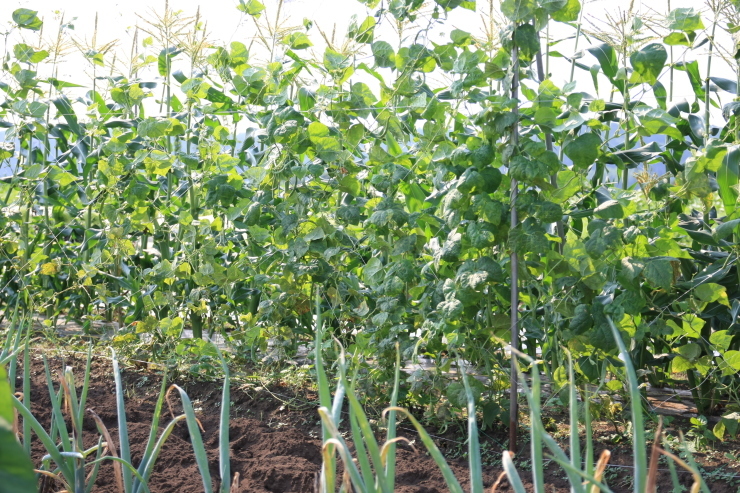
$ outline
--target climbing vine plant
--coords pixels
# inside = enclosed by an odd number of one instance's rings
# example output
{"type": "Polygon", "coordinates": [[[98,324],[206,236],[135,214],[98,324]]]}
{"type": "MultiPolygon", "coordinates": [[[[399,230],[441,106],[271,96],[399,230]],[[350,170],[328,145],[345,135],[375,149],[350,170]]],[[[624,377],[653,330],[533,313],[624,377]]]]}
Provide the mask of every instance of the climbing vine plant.
{"type": "MultiPolygon", "coordinates": [[[[126,60],[112,44],[78,44],[93,80],[60,81],[57,66],[71,44],[70,25],[61,20],[55,42],[43,42],[38,12],[22,8],[13,13],[0,79],[0,125],[6,133],[0,152],[4,174],[0,186],[0,303],[47,316],[81,320],[89,331],[97,318],[121,324],[114,342],[150,351],[197,350],[203,334],[219,330],[236,349],[254,356],[270,342],[291,350],[312,337],[311,297],[318,286],[333,334],[359,354],[381,363],[394,361],[397,343],[406,357],[431,356],[442,370],[459,355],[491,377],[489,388],[475,384],[489,422],[507,414],[500,395],[509,378],[503,348],[513,342],[540,358],[556,386],[566,384],[564,349],[576,355],[578,377],[591,383],[622,370],[606,316],[615,320],[645,381],[661,386],[685,374],[704,414],[738,403],[740,278],[737,262],[739,165],[736,51],[715,40],[737,32],[740,16],[733,2],[712,1],[704,14],[688,8],[669,9],[658,22],[629,11],[611,20],[613,33],[589,32],[579,0],[509,0],[487,3],[459,0],[363,0],[368,16],[355,19],[340,41],[309,21],[287,28],[281,17],[282,1],[272,10],[256,0],[239,1],[258,42],[211,45],[201,19],[170,10],[138,27],[126,60]],[[448,27],[453,10],[481,11],[484,37],[448,27]],[[692,90],[688,99],[674,97],[674,80],[692,90]],[[712,76],[720,60],[736,79],[712,76]],[[572,32],[564,42],[550,38],[555,27],[572,32]],[[192,347],[179,342],[185,328],[193,330],[192,347]],[[393,44],[381,34],[388,25],[398,32],[393,44]],[[550,76],[556,63],[570,79],[550,76]]],[[[428,374],[411,373],[406,390],[431,407],[441,392],[456,406],[466,400],[457,383],[429,391],[428,374]]]]}

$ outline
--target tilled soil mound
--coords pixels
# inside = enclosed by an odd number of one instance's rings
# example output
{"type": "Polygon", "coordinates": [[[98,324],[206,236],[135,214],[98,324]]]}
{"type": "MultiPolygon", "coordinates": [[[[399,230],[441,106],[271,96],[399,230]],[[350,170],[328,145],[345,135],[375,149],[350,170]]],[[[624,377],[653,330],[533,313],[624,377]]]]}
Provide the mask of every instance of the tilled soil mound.
{"type": "MultiPolygon", "coordinates": [[[[283,387],[267,389],[258,386],[238,388],[234,386],[231,396],[230,447],[232,476],[239,475],[238,493],[295,492],[313,493],[321,461],[320,425],[315,406],[294,404],[316,399],[311,395],[297,395],[300,391],[283,387]]],[[[203,493],[202,479],[197,467],[186,423],[178,423],[159,456],[149,483],[151,493],[203,493]]],[[[129,438],[133,464],[138,466],[149,437],[151,424],[161,384],[161,376],[131,367],[122,370],[129,438]]],[[[209,382],[173,382],[185,388],[193,403],[203,428],[202,437],[208,453],[214,492],[219,485],[218,454],[221,385],[209,382]]],[[[442,475],[433,460],[426,454],[400,444],[398,449],[396,491],[402,493],[441,493],[447,491],[442,475]]],[[[93,364],[87,406],[100,416],[119,450],[115,388],[110,360],[96,356],[93,364]]],[[[35,357],[31,366],[31,390],[32,412],[48,431],[52,408],[42,358],[35,357]]],[[[59,376],[65,366],[73,366],[79,391],[84,373],[84,359],[53,357],[48,360],[57,390],[59,376]]],[[[112,464],[107,462],[100,471],[92,492],[117,492],[112,464]]],[[[570,492],[561,470],[551,464],[547,469],[547,492],[570,492]]],[[[91,414],[87,413],[84,423],[85,447],[97,445],[99,434],[91,414]]],[[[454,472],[466,490],[469,480],[466,459],[449,459],[454,472]]],[[[485,467],[483,484],[489,489],[501,472],[500,467],[485,467]]],[[[625,451],[613,450],[612,464],[631,464],[630,450],[625,446],[625,451]]],[[[723,481],[711,486],[712,493],[735,492],[737,487],[723,481]]],[[[34,441],[32,451],[34,462],[38,465],[46,452],[38,441],[34,441]]],[[[172,418],[165,404],[159,427],[159,434],[172,418]]],[[[662,474],[659,491],[670,491],[672,487],[667,474],[662,474]]],[[[59,491],[60,485],[42,484],[39,491],[43,493],[59,491]]],[[[171,399],[174,413],[182,411],[174,392],[171,399]]],[[[612,486],[613,492],[631,491],[632,485],[612,486]]],[[[22,389],[22,369],[19,365],[16,389],[22,389]]],[[[498,492],[511,491],[505,479],[499,486],[498,492]]],[[[528,444],[523,443],[520,459],[528,455],[528,444]]],[[[531,491],[527,471],[522,471],[527,489],[531,491]]],[[[682,475],[687,486],[691,475],[682,475]]],[[[465,436],[456,436],[458,442],[465,441],[465,436]]],[[[410,432],[408,438],[420,442],[410,432]]],[[[632,472],[624,469],[622,478],[632,472]]]]}

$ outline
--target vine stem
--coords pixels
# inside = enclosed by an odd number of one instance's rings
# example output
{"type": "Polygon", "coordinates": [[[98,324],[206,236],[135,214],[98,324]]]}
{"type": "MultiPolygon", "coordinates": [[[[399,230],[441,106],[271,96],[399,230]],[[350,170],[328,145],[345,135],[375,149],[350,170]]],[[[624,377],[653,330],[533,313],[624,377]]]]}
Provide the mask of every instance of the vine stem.
{"type": "MultiPolygon", "coordinates": [[[[539,80],[541,82],[545,80],[546,76],[543,65],[542,49],[536,53],[536,62],[539,80]]],[[[559,253],[562,254],[565,240],[564,226],[562,220],[556,221],[556,231],[561,240],[560,244],[558,245],[559,253]]],[[[548,151],[553,151],[553,138],[551,132],[548,130],[544,130],[546,147],[548,151]]],[[[557,173],[555,173],[550,176],[551,185],[556,189],[558,188],[557,181],[557,173]]]]}
{"type": "Polygon", "coordinates": [[[708,50],[707,65],[707,71],[705,83],[705,137],[704,135],[705,144],[709,142],[710,134],[710,104],[711,100],[710,95],[710,78],[715,38],[717,23],[717,19],[719,12],[715,9],[713,9],[714,19],[713,18],[712,31],[708,50]]]}
{"type": "MultiPolygon", "coordinates": [[[[518,374],[515,354],[519,347],[518,313],[519,297],[518,274],[518,253],[512,248],[510,260],[511,270],[511,354],[511,377],[510,400],[509,433],[509,450],[515,454],[517,450],[518,374]]],[[[513,72],[511,90],[511,99],[518,99],[519,81],[519,53],[515,40],[512,51],[513,72]]],[[[518,193],[518,182],[512,178],[510,195],[511,209],[511,226],[512,230],[518,223],[518,214],[515,206],[518,193]]],[[[518,144],[518,121],[519,115],[518,104],[512,109],[516,119],[512,129],[511,143],[515,148],[518,144]]]]}

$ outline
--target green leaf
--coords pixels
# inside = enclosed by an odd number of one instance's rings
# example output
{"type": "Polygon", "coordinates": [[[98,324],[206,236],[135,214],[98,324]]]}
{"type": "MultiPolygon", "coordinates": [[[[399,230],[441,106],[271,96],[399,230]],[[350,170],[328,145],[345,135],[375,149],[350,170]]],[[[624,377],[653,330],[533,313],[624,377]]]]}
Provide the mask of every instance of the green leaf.
{"type": "Polygon", "coordinates": [[[651,259],[647,259],[643,270],[643,274],[648,282],[654,287],[669,290],[674,281],[674,272],[671,260],[664,258],[653,258],[651,259]]]}
{"type": "Polygon", "coordinates": [[[11,390],[6,371],[4,366],[0,366],[0,493],[33,493],[37,491],[33,464],[17,440],[12,425],[14,418],[13,404],[11,390]]]}
{"type": "Polygon", "coordinates": [[[651,43],[640,50],[632,54],[630,58],[630,62],[634,70],[641,76],[643,81],[651,85],[655,84],[668,58],[668,55],[664,46],[658,43],[651,43]]]}
{"type": "Polygon", "coordinates": [[[464,31],[457,29],[453,29],[451,33],[450,32],[450,37],[453,43],[457,46],[466,46],[472,42],[472,38],[469,32],[464,31]]]}
{"type": "Polygon", "coordinates": [[[675,373],[685,372],[690,369],[694,368],[694,364],[686,358],[682,356],[676,355],[672,360],[671,370],[675,373]]]}
{"type": "Polygon", "coordinates": [[[395,68],[395,54],[391,45],[385,41],[376,41],[370,46],[377,66],[384,68],[395,68]]]}
{"type": "Polygon", "coordinates": [[[551,18],[556,21],[561,22],[572,22],[578,20],[581,8],[581,4],[579,0],[567,0],[567,4],[555,12],[551,13],[551,18]]]}
{"type": "Polygon", "coordinates": [[[668,27],[670,30],[688,32],[699,31],[705,28],[701,19],[701,15],[692,8],[676,8],[671,11],[667,17],[668,27]]]}
{"type": "Polygon", "coordinates": [[[368,16],[356,30],[349,35],[359,43],[372,43],[374,35],[374,30],[377,23],[376,19],[372,16],[368,16]]]}
{"type": "Polygon", "coordinates": [[[495,234],[496,229],[493,224],[482,221],[469,223],[466,233],[466,236],[473,248],[483,249],[494,245],[496,241],[495,234]]]}
{"type": "Polygon", "coordinates": [[[624,217],[624,210],[622,206],[618,201],[614,200],[608,200],[597,206],[594,210],[594,214],[598,217],[604,219],[619,219],[624,217]]]}
{"type": "Polygon", "coordinates": [[[168,48],[162,49],[159,55],[158,60],[158,70],[159,74],[163,77],[167,77],[170,73],[172,66],[172,59],[184,50],[174,46],[168,48]]]}
{"type": "Polygon", "coordinates": [[[37,63],[43,60],[49,56],[48,51],[43,50],[39,51],[35,51],[32,47],[28,45],[23,43],[19,43],[14,46],[13,51],[15,56],[19,62],[26,63],[37,63]]]}
{"type": "Polygon", "coordinates": [[[716,177],[719,188],[719,193],[726,211],[730,215],[736,210],[739,193],[738,186],[740,183],[740,146],[731,146],[728,150],[717,173],[716,177]]]}
{"type": "Polygon", "coordinates": [[[146,118],[138,124],[137,131],[138,135],[145,138],[155,139],[164,136],[170,126],[169,120],[158,120],[155,118],[146,118]]]}
{"type": "Polygon", "coordinates": [[[314,145],[318,156],[325,161],[333,161],[339,157],[341,150],[341,144],[335,137],[331,136],[329,128],[325,125],[319,122],[312,122],[308,127],[309,138],[314,145]]]}
{"type": "Polygon", "coordinates": [[[531,62],[540,50],[539,35],[535,28],[532,24],[526,23],[527,24],[522,24],[517,27],[514,36],[514,40],[519,50],[520,61],[526,63],[531,62]]]}
{"type": "Polygon", "coordinates": [[[70,101],[66,96],[63,95],[51,101],[67,123],[71,131],[79,137],[85,136],[83,128],[79,125],[78,120],[70,101]]]}
{"type": "Polygon", "coordinates": [[[740,371],[740,351],[735,350],[731,350],[726,352],[722,355],[725,363],[737,371],[740,371]]]}
{"type": "Polygon", "coordinates": [[[721,89],[732,94],[737,94],[738,88],[737,82],[735,81],[719,77],[709,77],[709,79],[721,89]]]}
{"type": "Polygon", "coordinates": [[[12,19],[19,27],[35,31],[39,31],[44,23],[37,16],[38,11],[22,8],[15,10],[12,14],[12,19]]]}
{"type": "Polygon", "coordinates": [[[663,42],[667,45],[672,46],[691,46],[696,36],[696,34],[692,32],[688,33],[680,32],[674,32],[663,38],[663,42]]]}
{"type": "Polygon", "coordinates": [[[728,221],[721,224],[715,229],[713,233],[713,237],[718,241],[725,239],[732,235],[735,230],[740,223],[740,219],[736,219],[728,221]]]}
{"type": "Polygon", "coordinates": [[[565,154],[571,159],[576,167],[585,168],[591,165],[597,159],[602,141],[600,137],[594,133],[589,132],[581,135],[567,145],[564,149],[565,154]]]}
{"type": "Polygon", "coordinates": [[[323,61],[325,68],[331,72],[343,70],[349,66],[351,62],[351,58],[332,49],[327,47],[325,51],[323,61]]]}
{"type": "Polygon", "coordinates": [[[705,283],[695,288],[694,293],[697,298],[704,302],[710,303],[718,300],[724,296],[726,299],[726,289],[725,287],[715,283],[705,283]]]}
{"type": "Polygon", "coordinates": [[[618,64],[614,48],[608,44],[603,44],[595,47],[588,48],[587,51],[597,58],[601,67],[602,71],[608,78],[612,79],[616,76],[618,68],[618,64]]]}
{"type": "Polygon", "coordinates": [[[457,299],[453,297],[441,302],[437,305],[437,309],[442,315],[445,319],[451,321],[457,319],[462,313],[464,309],[463,303],[457,299]]]}
{"type": "Polygon", "coordinates": [[[689,78],[689,81],[695,94],[698,99],[704,99],[705,94],[704,87],[704,82],[700,75],[698,62],[695,60],[688,62],[678,62],[673,65],[678,70],[686,71],[689,78]]]}
{"type": "Polygon", "coordinates": [[[594,322],[591,313],[590,306],[585,304],[581,304],[576,307],[573,318],[570,319],[569,329],[576,335],[582,334],[592,327],[594,322]]]}
{"type": "Polygon", "coordinates": [[[6,423],[12,423],[14,420],[14,416],[13,405],[11,396],[12,394],[5,367],[0,364],[0,420],[5,420],[6,423]]]}
{"type": "Polygon", "coordinates": [[[518,22],[528,20],[532,15],[537,7],[537,4],[535,0],[504,0],[501,4],[501,11],[507,18],[513,22],[518,22]]]}
{"type": "Polygon", "coordinates": [[[305,49],[311,47],[313,45],[308,37],[305,33],[299,31],[291,33],[283,38],[282,42],[287,45],[292,49],[297,50],[305,49]]]}
{"type": "Polygon", "coordinates": [[[699,359],[702,353],[702,347],[697,343],[689,343],[683,346],[682,346],[677,349],[678,353],[692,363],[699,359]]]}
{"type": "Polygon", "coordinates": [[[257,0],[239,0],[241,2],[237,7],[237,9],[250,15],[258,19],[261,15],[261,13],[265,10],[265,6],[257,0]]]}
{"type": "Polygon", "coordinates": [[[727,351],[733,339],[733,335],[729,334],[729,330],[723,330],[712,333],[710,337],[710,343],[716,346],[717,350],[722,351],[727,351]]]}

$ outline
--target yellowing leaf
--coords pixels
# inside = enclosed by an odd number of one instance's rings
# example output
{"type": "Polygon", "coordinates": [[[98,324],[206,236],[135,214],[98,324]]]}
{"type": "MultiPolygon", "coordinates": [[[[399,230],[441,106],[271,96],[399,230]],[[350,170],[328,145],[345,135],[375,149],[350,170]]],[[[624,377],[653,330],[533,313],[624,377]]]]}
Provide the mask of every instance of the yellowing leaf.
{"type": "Polygon", "coordinates": [[[54,262],[47,262],[42,265],[40,271],[41,275],[55,275],[58,271],[58,265],[54,262]]]}

